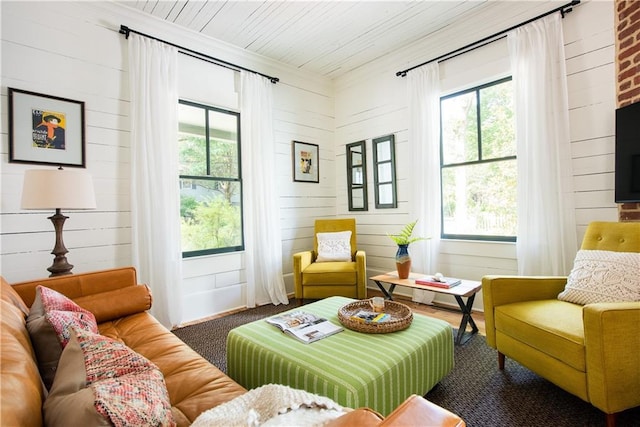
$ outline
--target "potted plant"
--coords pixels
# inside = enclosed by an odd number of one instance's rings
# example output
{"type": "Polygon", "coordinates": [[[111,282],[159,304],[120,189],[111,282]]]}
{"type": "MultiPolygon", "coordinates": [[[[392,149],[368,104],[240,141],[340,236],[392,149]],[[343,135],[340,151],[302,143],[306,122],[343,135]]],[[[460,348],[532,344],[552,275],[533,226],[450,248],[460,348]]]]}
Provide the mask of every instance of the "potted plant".
{"type": "Polygon", "coordinates": [[[421,240],[425,240],[428,238],[422,237],[417,237],[411,236],[418,220],[413,221],[413,222],[406,224],[399,234],[387,234],[398,246],[398,249],[395,257],[396,259],[396,264],[398,275],[400,279],[405,279],[409,277],[411,266],[411,259],[408,250],[409,244],[421,240]]]}

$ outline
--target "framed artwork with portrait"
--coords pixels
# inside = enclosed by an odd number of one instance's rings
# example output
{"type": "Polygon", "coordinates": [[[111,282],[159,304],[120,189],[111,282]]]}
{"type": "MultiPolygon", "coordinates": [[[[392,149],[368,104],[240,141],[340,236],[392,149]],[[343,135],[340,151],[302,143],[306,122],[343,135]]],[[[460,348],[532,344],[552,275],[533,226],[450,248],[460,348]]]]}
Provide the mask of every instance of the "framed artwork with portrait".
{"type": "Polygon", "coordinates": [[[293,141],[292,149],[293,171],[293,182],[302,182],[319,183],[319,145],[297,141],[293,141]]]}
{"type": "Polygon", "coordinates": [[[8,87],[9,101],[9,162],[19,163],[42,164],[61,166],[86,167],[85,150],[85,131],[84,102],[21,90],[8,87]]]}

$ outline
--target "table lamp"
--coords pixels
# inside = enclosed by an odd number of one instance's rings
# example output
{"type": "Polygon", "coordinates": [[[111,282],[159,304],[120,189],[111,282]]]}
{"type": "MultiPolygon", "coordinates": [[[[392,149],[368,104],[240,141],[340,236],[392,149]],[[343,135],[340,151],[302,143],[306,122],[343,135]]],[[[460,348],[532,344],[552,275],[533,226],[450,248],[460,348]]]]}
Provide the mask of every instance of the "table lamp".
{"type": "Polygon", "coordinates": [[[53,263],[47,270],[51,273],[49,277],[72,274],[73,265],[69,264],[65,255],[69,252],[63,244],[62,230],[64,222],[68,217],[61,214],[62,209],[80,210],[85,209],[96,209],[96,204],[92,178],[85,170],[66,170],[61,167],[57,169],[37,169],[25,171],[21,205],[22,209],[34,210],[55,209],[55,214],[49,218],[54,225],[56,238],[54,249],[51,253],[55,256],[53,263]]]}

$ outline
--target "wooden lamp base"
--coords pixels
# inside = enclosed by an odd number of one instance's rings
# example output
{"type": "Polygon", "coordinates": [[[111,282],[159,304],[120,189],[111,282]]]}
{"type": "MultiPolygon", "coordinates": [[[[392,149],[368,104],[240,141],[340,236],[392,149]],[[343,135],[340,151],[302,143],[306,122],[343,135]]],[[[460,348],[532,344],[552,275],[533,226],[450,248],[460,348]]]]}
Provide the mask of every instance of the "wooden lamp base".
{"type": "Polygon", "coordinates": [[[51,253],[55,256],[53,263],[47,270],[51,273],[49,277],[73,274],[71,272],[73,265],[69,264],[65,255],[68,253],[63,241],[62,232],[63,226],[65,221],[68,217],[61,214],[61,209],[56,209],[56,214],[48,218],[51,220],[54,225],[56,238],[55,245],[51,253]]]}

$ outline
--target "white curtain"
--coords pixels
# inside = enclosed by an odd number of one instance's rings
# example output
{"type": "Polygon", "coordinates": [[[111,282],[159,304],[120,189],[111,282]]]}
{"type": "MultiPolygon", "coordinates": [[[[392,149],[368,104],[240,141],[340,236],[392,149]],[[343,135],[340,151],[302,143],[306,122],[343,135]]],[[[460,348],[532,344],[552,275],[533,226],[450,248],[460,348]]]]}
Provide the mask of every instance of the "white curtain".
{"type": "Polygon", "coordinates": [[[273,108],[272,83],[267,79],[254,73],[241,71],[241,147],[243,184],[243,198],[246,282],[247,282],[247,307],[254,307],[256,302],[256,286],[261,286],[274,305],[288,304],[288,300],[282,272],[282,245],[276,177],[276,152],[273,129],[273,108]]]}
{"type": "Polygon", "coordinates": [[[518,274],[523,275],[565,275],[570,272],[577,249],[577,243],[573,201],[567,89],[562,24],[560,14],[554,14],[521,27],[508,33],[508,40],[513,76],[515,99],[518,179],[518,236],[517,240],[518,274]]]}
{"type": "Polygon", "coordinates": [[[180,203],[178,183],[177,112],[178,101],[177,80],[177,49],[158,42],[132,33],[129,39],[129,67],[131,106],[131,208],[133,265],[137,268],[140,283],[147,283],[153,294],[152,314],[165,326],[172,327],[181,322],[181,282],[180,203]]]}
{"type": "MultiPolygon", "coordinates": [[[[440,112],[439,65],[436,61],[407,73],[407,85],[409,105],[409,152],[411,156],[410,180],[411,186],[411,197],[410,220],[419,219],[413,235],[431,238],[428,240],[414,243],[409,247],[412,260],[412,271],[434,274],[437,268],[440,242],[440,165],[439,144],[440,134],[439,118],[440,112]]],[[[434,296],[433,292],[414,290],[413,300],[430,304],[434,296]]]]}

